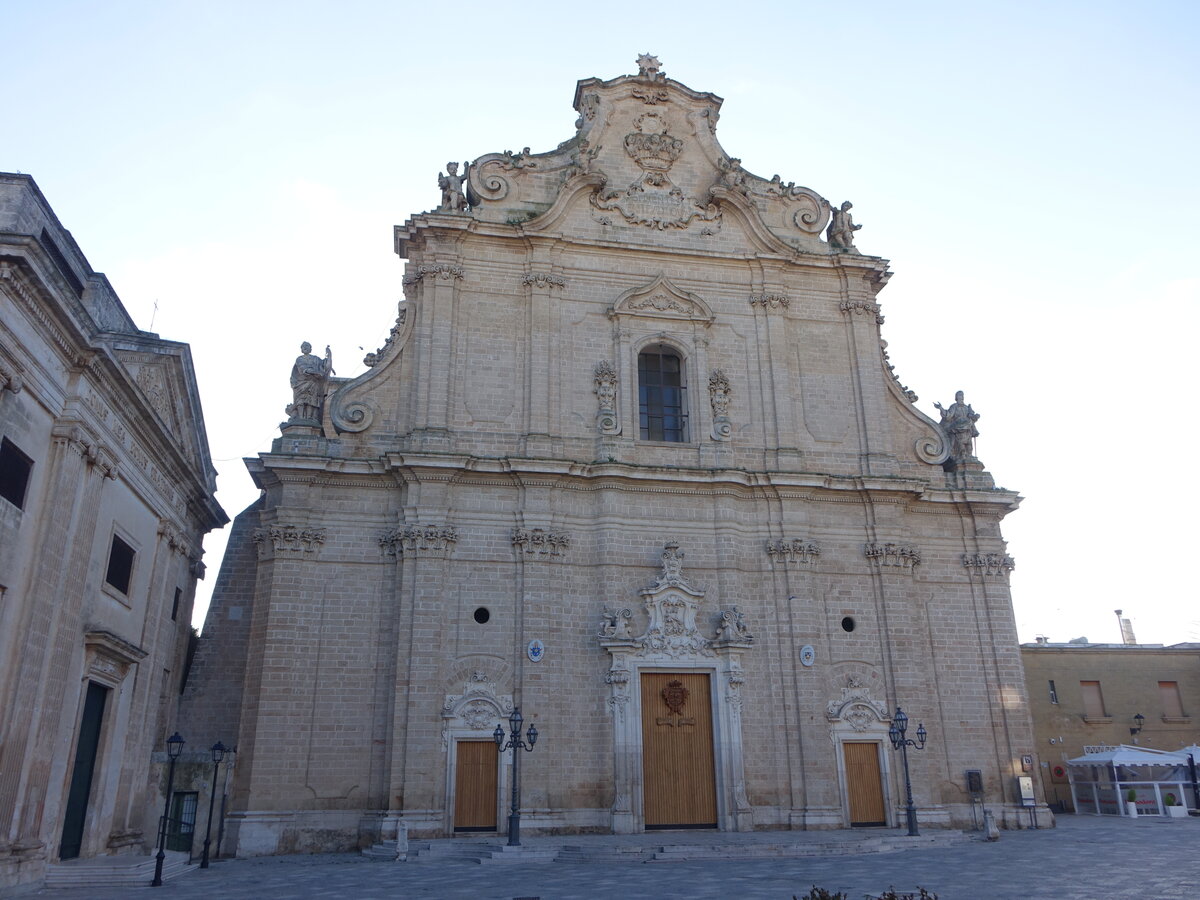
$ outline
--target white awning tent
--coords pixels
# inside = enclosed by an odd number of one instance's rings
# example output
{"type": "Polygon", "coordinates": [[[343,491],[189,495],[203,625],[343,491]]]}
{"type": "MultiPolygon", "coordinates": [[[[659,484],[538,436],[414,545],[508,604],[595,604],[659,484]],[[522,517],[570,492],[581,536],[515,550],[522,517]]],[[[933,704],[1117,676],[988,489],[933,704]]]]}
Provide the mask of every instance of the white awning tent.
{"type": "Polygon", "coordinates": [[[1200,762],[1200,745],[1173,752],[1129,745],[1120,745],[1113,747],[1103,747],[1067,762],[1068,774],[1076,813],[1125,816],[1130,815],[1127,804],[1132,796],[1138,815],[1168,815],[1166,808],[1171,805],[1190,810],[1196,808],[1189,764],[1189,751],[1200,762]]]}

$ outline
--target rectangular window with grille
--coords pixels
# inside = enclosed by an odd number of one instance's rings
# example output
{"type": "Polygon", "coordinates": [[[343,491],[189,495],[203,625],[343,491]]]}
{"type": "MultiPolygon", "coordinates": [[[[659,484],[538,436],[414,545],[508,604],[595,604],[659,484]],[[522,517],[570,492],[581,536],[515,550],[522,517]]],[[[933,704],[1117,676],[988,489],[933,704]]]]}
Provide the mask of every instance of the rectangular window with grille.
{"type": "Polygon", "coordinates": [[[1081,681],[1080,686],[1083,702],[1085,718],[1102,718],[1106,717],[1100,683],[1099,681],[1081,681]]]}
{"type": "Polygon", "coordinates": [[[123,594],[128,594],[130,586],[135,556],[135,550],[117,535],[113,535],[108,564],[105,579],[106,583],[123,594]]]}
{"type": "Polygon", "coordinates": [[[1049,699],[1052,704],[1058,704],[1059,701],[1054,680],[1049,680],[1048,684],[1049,686],[1049,699]]]}
{"type": "Polygon", "coordinates": [[[682,359],[664,346],[657,346],[641,353],[638,359],[640,437],[644,440],[674,442],[688,442],[686,390],[682,359]]]}

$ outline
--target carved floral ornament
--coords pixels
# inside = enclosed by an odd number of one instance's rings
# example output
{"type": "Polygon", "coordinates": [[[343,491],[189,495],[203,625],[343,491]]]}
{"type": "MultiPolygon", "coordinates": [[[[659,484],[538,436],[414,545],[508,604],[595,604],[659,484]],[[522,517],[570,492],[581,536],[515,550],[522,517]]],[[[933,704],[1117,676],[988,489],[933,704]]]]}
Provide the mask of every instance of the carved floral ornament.
{"type": "Polygon", "coordinates": [[[562,277],[551,273],[535,272],[530,272],[523,276],[522,281],[523,285],[531,285],[538,289],[547,289],[551,287],[557,287],[561,288],[565,287],[566,282],[562,277]]]}
{"type": "Polygon", "coordinates": [[[560,556],[570,547],[571,537],[568,532],[558,532],[546,531],[540,528],[527,529],[523,528],[514,528],[511,535],[512,545],[520,552],[541,557],[552,556],[560,556]]]}
{"type": "Polygon", "coordinates": [[[682,290],[662,274],[648,283],[626,291],[619,296],[608,315],[612,316],[631,315],[649,318],[660,318],[698,322],[710,326],[716,319],[709,305],[698,295],[682,290]]]}
{"type": "Polygon", "coordinates": [[[1003,553],[988,553],[984,554],[963,554],[962,561],[964,567],[968,569],[970,575],[999,577],[1006,578],[1015,566],[1015,560],[1010,556],[1003,553]]]}
{"type": "Polygon", "coordinates": [[[419,551],[439,553],[447,553],[455,548],[458,537],[458,533],[454,526],[420,525],[407,525],[393,530],[379,538],[379,543],[389,556],[399,556],[408,551],[419,551]]]}
{"type": "Polygon", "coordinates": [[[911,571],[921,563],[921,555],[919,549],[912,545],[904,544],[871,542],[864,544],[864,556],[879,567],[891,567],[911,571]]]}
{"type": "Polygon", "coordinates": [[[252,541],[258,546],[260,557],[266,555],[271,551],[278,553],[315,553],[326,540],[326,531],[322,528],[309,528],[287,524],[279,524],[255,529],[252,535],[252,541]]]}
{"type": "MultiPolygon", "coordinates": [[[[446,695],[441,714],[448,726],[451,720],[457,719],[468,729],[475,731],[488,731],[499,720],[506,719],[513,709],[511,696],[499,694],[495,683],[485,671],[478,669],[471,673],[461,693],[446,695]]],[[[449,736],[447,730],[443,730],[443,743],[447,745],[449,736]]]]}
{"type": "Polygon", "coordinates": [[[766,552],[771,559],[785,563],[810,566],[815,562],[820,553],[818,545],[811,541],[800,539],[767,541],[766,552]]]}
{"type": "Polygon", "coordinates": [[[855,732],[863,732],[873,725],[889,721],[887,709],[883,702],[873,699],[864,679],[860,676],[852,674],[846,677],[846,684],[841,690],[841,699],[828,702],[826,716],[830,722],[847,722],[855,732]]]}
{"type": "Polygon", "coordinates": [[[421,264],[416,266],[410,266],[408,272],[401,281],[405,285],[414,284],[431,275],[442,281],[448,281],[464,278],[465,273],[462,266],[451,264],[421,264]]]}

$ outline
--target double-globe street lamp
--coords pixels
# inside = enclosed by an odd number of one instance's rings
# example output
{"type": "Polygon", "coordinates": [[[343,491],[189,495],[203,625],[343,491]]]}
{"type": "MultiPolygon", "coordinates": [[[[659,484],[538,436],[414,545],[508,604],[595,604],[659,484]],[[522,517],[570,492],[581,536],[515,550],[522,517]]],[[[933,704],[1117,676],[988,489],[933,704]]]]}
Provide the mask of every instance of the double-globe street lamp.
{"type": "Polygon", "coordinates": [[[156,856],[155,873],[150,886],[163,886],[162,874],[165,857],[165,844],[168,827],[170,807],[173,789],[173,782],[176,762],[181,754],[185,741],[177,731],[165,741],[169,762],[169,770],[164,811],[160,821],[158,840],[158,850],[156,856]]]}
{"type": "Polygon", "coordinates": [[[212,819],[218,776],[219,767],[227,751],[222,742],[219,741],[210,748],[214,765],[214,772],[210,794],[210,805],[208,813],[208,818],[200,868],[209,868],[210,838],[212,819]]]}
{"type": "Polygon", "coordinates": [[[926,742],[927,733],[922,724],[917,725],[916,740],[906,738],[908,717],[898,705],[889,730],[889,737],[894,748],[902,751],[906,796],[907,832],[909,836],[918,836],[916,811],[913,802],[907,748],[911,746],[918,750],[923,750],[926,742]]]}
{"type": "Polygon", "coordinates": [[[493,735],[499,753],[511,748],[513,756],[511,813],[509,817],[508,846],[520,846],[520,799],[519,750],[532,751],[538,735],[536,727],[531,723],[526,734],[529,743],[522,740],[520,731],[523,720],[518,708],[515,706],[509,718],[511,733],[507,744],[502,726],[498,724],[493,735]]]}

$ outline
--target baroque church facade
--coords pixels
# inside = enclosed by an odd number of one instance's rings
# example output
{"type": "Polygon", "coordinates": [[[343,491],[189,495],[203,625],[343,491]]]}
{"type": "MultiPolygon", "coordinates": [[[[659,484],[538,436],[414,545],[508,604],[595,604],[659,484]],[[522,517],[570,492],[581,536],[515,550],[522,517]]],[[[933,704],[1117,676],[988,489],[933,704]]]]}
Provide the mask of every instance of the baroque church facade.
{"type": "Polygon", "coordinates": [[[29,175],[0,172],[0,891],[33,889],[58,861],[142,853],[154,843],[161,804],[151,765],[176,717],[197,580],[204,575],[202,537],[229,520],[215,500],[215,480],[189,346],[138,329],[104,275],[94,271],[29,175]]]}
{"type": "Polygon", "coordinates": [[[339,380],[307,345],[293,370],[290,416],[270,451],[246,462],[263,496],[237,519],[184,701],[180,728],[203,746],[219,739],[239,749],[226,822],[227,849],[245,855],[363,846],[404,829],[414,837],[504,830],[512,754],[498,754],[491,734],[516,706],[540,737],[522,764],[522,823],[533,831],[630,833],[659,828],[804,829],[896,824],[904,818],[904,779],[887,734],[898,705],[930,734],[925,751],[910,754],[914,797],[922,824],[960,826],[972,821],[965,771],[980,769],[987,800],[1005,823],[1027,822],[1014,783],[1034,751],[1000,523],[1020,497],[996,486],[974,455],[975,415],[961,397],[935,422],[891,373],[880,332],[888,262],[856,250],[851,210],[805,187],[749,174],[716,140],[720,98],[668,79],[653,56],[641,57],[638,74],[577,84],[575,135],[550,152],[490,153],[441,175],[441,205],[395,228],[395,251],[407,262],[396,324],[361,376],[339,380]]]}

